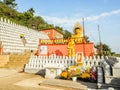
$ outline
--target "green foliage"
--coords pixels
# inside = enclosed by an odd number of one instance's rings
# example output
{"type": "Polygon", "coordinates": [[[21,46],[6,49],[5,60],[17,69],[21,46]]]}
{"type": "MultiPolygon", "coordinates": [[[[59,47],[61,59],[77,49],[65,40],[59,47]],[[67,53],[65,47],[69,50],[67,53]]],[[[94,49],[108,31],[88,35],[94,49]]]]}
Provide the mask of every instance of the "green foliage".
{"type": "MultiPolygon", "coordinates": [[[[104,56],[108,55],[112,55],[113,53],[112,54],[110,47],[106,44],[102,44],[101,42],[102,47],[102,51],[103,55],[106,55],[104,56]]],[[[95,45],[95,47],[98,51],[99,56],[100,54],[100,44],[96,44],[98,45],[95,45]]]]}
{"type": "Polygon", "coordinates": [[[55,25],[51,24],[43,23],[45,24],[40,24],[39,26],[40,30],[49,29],[51,29],[55,27],[53,26],[55,25]]]}
{"type": "Polygon", "coordinates": [[[65,35],[64,33],[64,38],[67,39],[71,37],[71,33],[68,31],[66,30],[64,31],[65,35]]]}
{"type": "Polygon", "coordinates": [[[86,42],[90,42],[89,38],[86,34],[85,36],[85,40],[86,42]]]}
{"type": "Polygon", "coordinates": [[[3,0],[3,3],[13,8],[16,6],[17,6],[17,3],[16,5],[15,0],[3,0]]]}
{"type": "Polygon", "coordinates": [[[0,16],[3,17],[9,18],[11,20],[17,23],[18,24],[26,26],[30,28],[32,28],[32,25],[35,24],[36,28],[36,29],[40,29],[38,28],[40,24],[45,24],[46,23],[42,17],[38,16],[34,16],[34,12],[35,12],[33,8],[31,8],[25,12],[22,13],[17,11],[14,9],[10,7],[2,2],[0,2],[0,16]]]}
{"type": "Polygon", "coordinates": [[[65,29],[65,34],[63,28],[58,26],[54,26],[53,24],[49,24],[40,16],[34,16],[34,14],[35,10],[32,8],[31,8],[26,11],[22,13],[15,10],[14,8],[17,4],[16,5],[15,0],[5,0],[3,1],[4,2],[0,1],[0,17],[3,17],[8,18],[14,22],[21,25],[26,26],[29,28],[33,28],[34,25],[34,29],[38,30],[49,29],[53,28],[59,32],[64,34],[64,37],[67,38],[71,36],[71,33],[66,30],[65,29]]]}
{"type": "Polygon", "coordinates": [[[34,10],[35,9],[31,8],[26,12],[29,12],[33,17],[35,12],[34,10]]]}
{"type": "Polygon", "coordinates": [[[54,29],[63,34],[64,34],[63,29],[62,27],[57,26],[53,27],[56,28],[54,29]]]}
{"type": "Polygon", "coordinates": [[[114,54],[115,56],[120,57],[120,54],[114,54]]]}
{"type": "Polygon", "coordinates": [[[17,11],[13,9],[12,8],[7,6],[6,4],[0,3],[0,16],[11,18],[15,18],[17,13],[17,11]]]}

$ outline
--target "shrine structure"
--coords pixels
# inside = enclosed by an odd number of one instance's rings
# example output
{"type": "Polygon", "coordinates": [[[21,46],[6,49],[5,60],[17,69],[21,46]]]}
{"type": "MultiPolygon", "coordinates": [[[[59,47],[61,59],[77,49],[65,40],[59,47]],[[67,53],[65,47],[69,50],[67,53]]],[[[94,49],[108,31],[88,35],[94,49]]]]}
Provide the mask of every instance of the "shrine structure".
{"type": "Polygon", "coordinates": [[[38,56],[49,56],[53,54],[56,54],[58,56],[73,56],[73,57],[79,54],[80,54],[86,57],[87,56],[93,56],[94,52],[94,43],[92,42],[87,42],[86,43],[85,38],[83,34],[83,29],[82,25],[79,25],[81,24],[77,22],[74,26],[73,30],[74,34],[68,39],[61,38],[45,39],[40,39],[39,43],[38,52],[38,56]]]}

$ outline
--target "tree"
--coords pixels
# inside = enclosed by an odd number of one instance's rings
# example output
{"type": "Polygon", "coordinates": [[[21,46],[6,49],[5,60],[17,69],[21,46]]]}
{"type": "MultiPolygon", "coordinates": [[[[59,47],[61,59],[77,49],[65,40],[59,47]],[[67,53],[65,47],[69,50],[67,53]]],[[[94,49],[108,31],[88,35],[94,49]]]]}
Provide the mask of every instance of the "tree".
{"type": "Polygon", "coordinates": [[[35,12],[34,10],[35,9],[31,8],[28,10],[26,11],[29,12],[33,17],[35,12]]]}
{"type": "Polygon", "coordinates": [[[36,16],[30,20],[29,21],[30,24],[35,26],[35,29],[39,30],[40,29],[40,25],[43,24],[45,24],[46,23],[43,18],[39,16],[36,16]]]}
{"type": "Polygon", "coordinates": [[[0,16],[11,18],[16,18],[17,12],[17,11],[10,7],[5,4],[1,3],[0,4],[0,16]]]}
{"type": "Polygon", "coordinates": [[[24,12],[25,20],[31,19],[33,17],[30,12],[24,12]]]}
{"type": "Polygon", "coordinates": [[[89,38],[86,34],[85,36],[85,40],[87,43],[90,42],[89,38]]]}
{"type": "MultiPolygon", "coordinates": [[[[112,53],[110,47],[108,45],[104,44],[101,43],[102,47],[102,54],[106,56],[109,55],[113,54],[112,53]]],[[[96,50],[97,48],[98,54],[99,55],[101,55],[101,49],[100,51],[101,48],[100,43],[96,45],[95,46],[96,50]]]]}
{"type": "Polygon", "coordinates": [[[70,32],[66,30],[64,30],[64,38],[67,39],[71,37],[71,32],[70,32]]]}
{"type": "Polygon", "coordinates": [[[3,0],[3,3],[13,8],[16,6],[17,6],[17,3],[16,5],[15,0],[3,0]]]}
{"type": "Polygon", "coordinates": [[[59,31],[61,31],[59,32],[63,31],[63,28],[58,26],[55,26],[54,28],[59,31]]]}

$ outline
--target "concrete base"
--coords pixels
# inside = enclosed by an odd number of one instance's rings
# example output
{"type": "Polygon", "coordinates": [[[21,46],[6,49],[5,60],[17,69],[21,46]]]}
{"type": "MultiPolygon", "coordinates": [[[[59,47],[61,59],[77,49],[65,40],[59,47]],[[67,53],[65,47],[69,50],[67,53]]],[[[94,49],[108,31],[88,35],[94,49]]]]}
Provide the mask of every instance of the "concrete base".
{"type": "Polygon", "coordinates": [[[107,84],[116,85],[120,86],[120,78],[111,76],[105,76],[105,83],[107,84]]]}
{"type": "Polygon", "coordinates": [[[45,69],[29,69],[25,68],[24,71],[24,72],[37,74],[44,76],[45,74],[45,69]]]}
{"type": "Polygon", "coordinates": [[[112,67],[113,71],[113,76],[116,77],[120,77],[120,67],[112,67]]]}
{"type": "Polygon", "coordinates": [[[61,68],[49,67],[47,67],[45,73],[45,78],[56,78],[61,74],[62,70],[61,68]]]}

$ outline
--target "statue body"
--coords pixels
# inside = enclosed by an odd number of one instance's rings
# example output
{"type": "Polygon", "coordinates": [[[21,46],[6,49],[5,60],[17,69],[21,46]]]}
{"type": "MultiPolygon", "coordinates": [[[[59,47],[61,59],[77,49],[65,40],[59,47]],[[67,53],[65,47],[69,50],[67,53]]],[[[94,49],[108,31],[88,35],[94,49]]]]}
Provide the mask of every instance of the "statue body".
{"type": "Polygon", "coordinates": [[[81,23],[76,23],[73,29],[74,33],[71,37],[69,41],[68,42],[68,56],[75,56],[75,48],[74,50],[75,47],[75,43],[83,43],[83,39],[84,41],[83,36],[83,29],[81,25],[79,24],[81,23]]]}
{"type": "Polygon", "coordinates": [[[68,56],[75,56],[75,52],[74,47],[75,47],[75,43],[73,38],[70,38],[69,42],[68,43],[68,56]]]}

